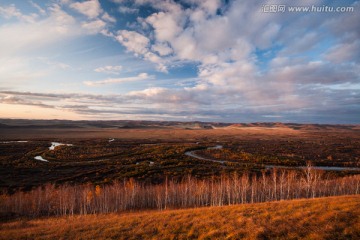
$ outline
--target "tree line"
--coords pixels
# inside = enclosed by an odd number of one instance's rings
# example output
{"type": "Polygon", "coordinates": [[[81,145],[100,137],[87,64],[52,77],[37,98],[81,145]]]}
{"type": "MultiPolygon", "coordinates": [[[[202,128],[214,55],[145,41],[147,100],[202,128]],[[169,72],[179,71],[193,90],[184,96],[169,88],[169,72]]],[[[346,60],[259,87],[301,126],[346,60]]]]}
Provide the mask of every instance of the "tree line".
{"type": "Polygon", "coordinates": [[[360,175],[356,175],[338,178],[330,178],[325,176],[322,171],[315,171],[310,166],[302,172],[282,169],[276,169],[260,174],[252,174],[246,173],[241,175],[235,174],[222,176],[201,180],[188,176],[181,180],[166,179],[163,183],[154,185],[138,182],[132,179],[115,182],[109,185],[63,185],[59,186],[49,185],[37,188],[28,192],[17,192],[11,195],[4,194],[0,196],[0,211],[4,213],[30,217],[47,216],[60,216],[78,214],[89,214],[108,213],[154,209],[161,210],[165,209],[194,208],[208,206],[220,206],[238,204],[307,198],[312,198],[341,195],[360,194],[360,175]]]}

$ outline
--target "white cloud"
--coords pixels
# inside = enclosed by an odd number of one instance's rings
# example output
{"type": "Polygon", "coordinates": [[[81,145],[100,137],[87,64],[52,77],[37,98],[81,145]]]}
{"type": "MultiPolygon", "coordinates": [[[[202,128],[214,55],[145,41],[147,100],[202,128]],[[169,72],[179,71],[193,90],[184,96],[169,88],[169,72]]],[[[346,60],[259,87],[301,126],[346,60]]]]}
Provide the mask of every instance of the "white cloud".
{"type": "MultiPolygon", "coordinates": [[[[74,30],[78,27],[76,19],[67,13],[58,5],[54,4],[49,9],[50,13],[50,17],[49,18],[39,22],[39,24],[42,24],[43,22],[47,23],[53,27],[56,31],[62,34],[73,35],[78,35],[79,31],[74,30]]],[[[46,32],[49,36],[51,32],[48,32],[44,31],[44,35],[46,32]]]]}
{"type": "Polygon", "coordinates": [[[156,64],[157,65],[157,69],[162,72],[167,72],[167,69],[164,63],[162,58],[161,58],[156,54],[150,51],[150,39],[139,33],[134,31],[122,30],[117,32],[116,40],[126,47],[127,51],[133,52],[136,56],[142,57],[147,60],[156,64]]]}
{"type": "Polygon", "coordinates": [[[336,84],[348,82],[354,82],[358,81],[357,66],[348,66],[345,70],[342,65],[336,66],[330,65],[325,62],[319,61],[312,61],[308,62],[289,64],[289,63],[284,66],[275,67],[267,74],[270,79],[285,83],[292,84],[296,87],[296,84],[320,84],[325,85],[332,84],[336,84]]]}
{"type": "Polygon", "coordinates": [[[221,5],[221,1],[219,0],[207,0],[203,1],[200,1],[200,4],[201,8],[206,9],[204,10],[210,14],[216,14],[216,12],[219,8],[221,5]]]}
{"type": "Polygon", "coordinates": [[[84,84],[88,86],[104,85],[111,84],[121,83],[128,82],[140,81],[149,80],[154,78],[154,76],[151,76],[146,73],[140,73],[140,74],[134,77],[115,78],[110,78],[105,80],[97,81],[85,81],[84,84]]]}
{"type": "Polygon", "coordinates": [[[167,68],[163,62],[163,59],[161,58],[157,55],[152,52],[149,51],[144,54],[144,58],[147,60],[157,64],[156,68],[157,68],[158,71],[163,72],[167,72],[167,68]]]}
{"type": "Polygon", "coordinates": [[[42,15],[46,15],[46,11],[37,4],[32,1],[29,1],[32,6],[37,9],[40,14],[42,15]]]}
{"type": "Polygon", "coordinates": [[[155,13],[150,16],[146,18],[146,22],[150,24],[154,27],[157,40],[160,41],[172,41],[175,37],[178,34],[183,30],[181,25],[180,27],[179,24],[179,19],[176,19],[177,16],[169,13],[159,12],[160,13],[155,13]]]}
{"type": "Polygon", "coordinates": [[[119,74],[123,67],[119,65],[120,66],[107,66],[101,67],[94,69],[94,71],[100,73],[115,74],[119,74]]]}
{"type": "Polygon", "coordinates": [[[121,29],[116,37],[117,41],[118,41],[127,48],[128,51],[132,51],[136,54],[138,54],[142,55],[148,52],[148,49],[150,41],[148,38],[141,34],[134,31],[122,30],[121,29]]]}
{"type": "MultiPolygon", "coordinates": [[[[0,14],[3,19],[12,19],[7,23],[0,26],[0,35],[7,38],[0,38],[0,83],[4,84],[4,79],[23,81],[32,80],[47,73],[38,69],[31,71],[29,64],[33,59],[25,59],[18,56],[43,52],[61,42],[83,35],[99,33],[112,38],[122,44],[125,49],[143,60],[150,62],[146,67],[156,68],[163,73],[184,65],[187,72],[190,64],[196,68],[196,79],[184,85],[177,84],[179,80],[170,79],[155,81],[148,81],[149,88],[111,97],[101,96],[101,104],[91,98],[87,106],[78,106],[80,101],[71,99],[77,104],[60,107],[87,114],[101,112],[105,114],[120,113],[112,105],[119,107],[119,102],[136,107],[145,107],[169,115],[175,111],[185,116],[195,112],[202,116],[222,117],[226,118],[258,115],[266,117],[280,115],[285,117],[291,112],[311,113],[307,109],[313,109],[313,113],[322,109],[322,105],[329,109],[340,109],[341,105],[351,104],[352,109],[359,101],[359,90],[350,88],[359,85],[360,55],[358,14],[312,14],[267,14],[260,12],[263,3],[249,0],[245,1],[195,0],[172,1],[154,0],[112,0],[120,4],[111,11],[127,13],[137,13],[143,7],[155,11],[126,24],[126,29],[117,31],[116,19],[101,9],[100,1],[62,1],[62,5],[53,4],[45,9],[46,15],[34,5],[33,11],[40,15],[25,15],[13,5],[0,8],[0,14]],[[68,11],[69,7],[82,14],[71,16],[68,11]],[[346,89],[338,89],[340,85],[351,86],[346,89]]],[[[156,78],[144,73],[131,77],[114,77],[97,81],[82,82],[89,86],[94,86],[146,80],[156,78]]],[[[103,66],[102,57],[94,66],[101,66],[93,70],[98,73],[119,74],[122,66],[116,66],[119,62],[128,68],[128,62],[103,61],[113,65],[103,66]]],[[[136,73],[151,71],[148,69],[137,70],[137,65],[143,65],[143,61],[138,61],[133,69],[136,73]]],[[[16,104],[22,103],[15,98],[4,100],[16,104]]],[[[316,0],[309,0],[298,5],[315,4],[316,0]]],[[[154,114],[142,110],[143,116],[154,114]]],[[[129,59],[133,60],[132,56],[123,54],[129,59]]],[[[37,101],[29,99],[30,104],[37,101]]],[[[140,87],[144,82],[135,86],[140,87]]],[[[81,101],[85,101],[82,95],[81,101]]]]}
{"type": "Polygon", "coordinates": [[[67,53],[63,49],[63,45],[71,45],[71,41],[87,34],[91,31],[99,30],[101,25],[83,25],[86,29],[82,29],[81,24],[78,20],[63,10],[63,7],[57,4],[50,4],[45,10],[44,16],[37,18],[35,22],[30,22],[19,20],[0,25],[0,35],[5,37],[0,37],[0,82],[2,87],[27,88],[23,86],[34,86],[40,82],[47,81],[43,79],[52,79],[57,75],[66,74],[66,72],[75,70],[63,61],[67,61],[62,57],[67,53]]]}
{"type": "Polygon", "coordinates": [[[73,37],[78,36],[82,33],[77,29],[79,28],[74,18],[62,10],[60,6],[56,5],[52,5],[49,9],[49,16],[45,18],[32,23],[24,22],[19,22],[3,25],[0,26],[0,36],[6,36],[6,38],[0,38],[0,51],[3,57],[7,56],[22,55],[45,48],[56,42],[60,42],[73,37]]]}
{"type": "MultiPolygon", "coordinates": [[[[354,83],[358,78],[356,72],[357,66],[342,68],[328,65],[320,59],[311,59],[295,57],[290,58],[288,54],[300,54],[318,47],[317,44],[327,37],[317,29],[328,26],[319,23],[320,27],[312,27],[313,22],[304,18],[298,18],[293,14],[264,14],[260,12],[261,4],[248,1],[241,3],[233,1],[228,9],[223,8],[221,1],[197,1],[187,0],[194,6],[186,9],[181,5],[171,1],[167,2],[155,0],[138,0],[134,6],[123,8],[124,13],[130,9],[137,9],[142,4],[150,4],[158,11],[143,19],[139,19],[138,23],[133,29],[137,31],[119,30],[114,38],[130,52],[150,62],[155,63],[158,70],[164,72],[168,71],[168,67],[183,62],[190,62],[198,65],[198,81],[191,87],[185,87],[174,90],[161,87],[157,87],[131,92],[126,95],[128,101],[135,100],[149,105],[154,104],[161,109],[168,104],[173,104],[174,108],[182,106],[195,106],[200,105],[203,110],[210,103],[215,107],[219,101],[231,110],[231,105],[236,105],[253,112],[259,111],[264,116],[271,116],[271,111],[289,111],[310,106],[312,101],[301,96],[309,93],[304,91],[305,85],[316,84],[328,85],[335,83],[349,82],[354,83]],[[264,70],[259,67],[259,62],[264,60],[256,55],[256,50],[263,50],[272,51],[275,44],[279,44],[280,50],[271,53],[273,60],[268,63],[269,69],[264,70]],[[299,31],[290,31],[295,25],[299,31]],[[219,16],[218,11],[223,11],[219,16]],[[284,22],[290,23],[284,26],[284,22]]],[[[354,53],[358,47],[353,38],[348,37],[339,41],[338,45],[328,50],[324,58],[334,62],[336,58],[346,61],[359,59],[354,53]]],[[[85,82],[88,86],[136,81],[143,79],[139,76],[123,78],[111,78],[101,81],[85,82]]],[[[103,25],[100,29],[104,35],[113,36],[103,25]]],[[[111,73],[111,65],[97,71],[111,73]]]]}
{"type": "Polygon", "coordinates": [[[71,3],[73,1],[71,0],[59,0],[59,3],[62,5],[67,5],[71,3]]]}
{"type": "Polygon", "coordinates": [[[160,56],[165,56],[171,54],[173,52],[172,48],[169,47],[168,44],[164,43],[157,43],[153,45],[151,46],[153,47],[151,47],[153,51],[158,52],[160,56]]]}
{"type": "Polygon", "coordinates": [[[20,10],[16,8],[14,4],[10,4],[12,5],[6,6],[4,7],[0,6],[0,15],[7,19],[13,18],[14,17],[20,20],[21,21],[32,23],[38,18],[38,15],[33,13],[34,14],[27,15],[23,14],[20,10]]]}
{"type": "Polygon", "coordinates": [[[106,23],[103,21],[99,19],[98,19],[91,21],[87,22],[83,22],[81,25],[82,28],[86,29],[89,33],[94,34],[101,32],[106,27],[106,23]]]}
{"type": "Polygon", "coordinates": [[[135,14],[139,12],[139,9],[126,7],[127,6],[120,6],[119,8],[119,12],[125,14],[135,14]]]}
{"type": "Polygon", "coordinates": [[[111,38],[115,38],[115,35],[107,29],[103,29],[99,32],[103,35],[111,38]]]}
{"type": "Polygon", "coordinates": [[[196,41],[193,37],[193,33],[191,29],[185,31],[171,42],[171,46],[176,54],[177,57],[182,60],[188,60],[199,61],[201,57],[200,56],[199,49],[197,48],[198,46],[196,41]]]}
{"type": "Polygon", "coordinates": [[[360,40],[354,40],[356,41],[343,43],[333,46],[325,55],[325,59],[326,59],[335,63],[342,63],[348,61],[356,61],[360,62],[360,40]]]}
{"type": "Polygon", "coordinates": [[[230,8],[221,15],[217,15],[217,11],[222,8],[220,1],[197,1],[187,0],[194,6],[185,9],[175,2],[163,2],[154,0],[150,1],[137,1],[137,4],[150,4],[159,10],[144,20],[154,29],[147,36],[153,37],[153,41],[148,40],[144,46],[130,47],[121,42],[130,51],[134,52],[152,62],[162,63],[165,67],[175,61],[191,61],[199,64],[198,77],[202,80],[192,90],[204,88],[208,90],[215,88],[216,93],[228,94],[229,99],[235,101],[239,99],[245,104],[250,104],[254,106],[270,103],[276,106],[288,106],[298,107],[304,104],[297,96],[299,90],[297,84],[308,84],[316,82],[326,84],[337,82],[343,77],[350,81],[354,81],[355,76],[352,70],[346,71],[337,68],[332,70],[320,62],[313,61],[308,64],[296,63],[299,59],[292,60],[281,58],[281,54],[286,55],[300,53],[310,49],[323,37],[314,31],[306,30],[314,24],[309,21],[299,21],[297,16],[288,14],[281,15],[261,13],[261,4],[248,1],[239,3],[235,1],[230,4],[230,8]],[[277,39],[281,40],[280,44],[290,46],[283,51],[268,65],[276,68],[269,72],[261,73],[257,61],[262,60],[257,58],[254,52],[257,49],[265,49],[273,46],[277,39]],[[283,28],[284,21],[292,23],[300,27],[300,31],[289,31],[293,28],[290,24],[286,32],[279,31],[283,28]],[[293,61],[292,66],[284,69],[279,68],[274,65],[276,61],[279,65],[279,59],[283,59],[282,65],[287,66],[293,61]],[[274,82],[267,83],[264,79],[268,78],[274,82]],[[325,73],[330,70],[332,73],[332,77],[325,73]]]}
{"type": "Polygon", "coordinates": [[[103,11],[100,4],[98,0],[87,0],[83,2],[78,2],[72,3],[71,2],[70,7],[89,18],[95,18],[99,16],[102,12],[103,11]]]}
{"type": "Polygon", "coordinates": [[[116,21],[116,19],[108,14],[108,13],[105,12],[101,17],[103,20],[108,22],[115,23],[116,21]]]}
{"type": "Polygon", "coordinates": [[[133,91],[128,93],[127,95],[133,97],[143,98],[156,97],[163,94],[168,91],[167,89],[159,87],[155,87],[157,88],[151,88],[139,91],[133,91]]]}

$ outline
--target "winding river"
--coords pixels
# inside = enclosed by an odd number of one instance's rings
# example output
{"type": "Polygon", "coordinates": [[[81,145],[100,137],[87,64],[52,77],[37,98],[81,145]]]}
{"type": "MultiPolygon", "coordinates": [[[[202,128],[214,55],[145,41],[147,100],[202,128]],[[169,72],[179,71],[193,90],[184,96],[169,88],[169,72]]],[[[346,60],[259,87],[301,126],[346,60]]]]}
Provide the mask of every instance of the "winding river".
{"type": "MultiPolygon", "coordinates": [[[[51,142],[51,147],[50,145],[49,150],[53,151],[58,146],[63,146],[61,145],[69,146],[73,146],[73,144],[67,144],[56,142],[51,142]]],[[[49,162],[49,161],[45,159],[41,156],[35,156],[34,159],[37,160],[45,162],[49,162]]]]}
{"type": "MultiPolygon", "coordinates": [[[[222,163],[229,162],[224,160],[219,160],[207,158],[201,156],[196,153],[196,152],[200,150],[192,150],[194,151],[189,151],[185,152],[185,155],[198,159],[208,161],[220,163],[224,164],[222,163]]],[[[208,150],[213,149],[221,149],[224,147],[220,145],[217,145],[213,147],[209,147],[207,148],[208,150]]]]}
{"type": "MultiPolygon", "coordinates": [[[[356,167],[347,167],[327,166],[312,166],[312,169],[318,170],[331,171],[360,171],[360,168],[356,167]]],[[[203,157],[197,154],[198,150],[193,150],[191,151],[187,151],[186,150],[185,155],[201,160],[219,163],[223,164],[226,163],[230,163],[231,161],[222,160],[209,158],[203,157]]],[[[255,165],[264,167],[267,169],[277,168],[288,169],[305,169],[308,167],[304,166],[292,166],[272,165],[265,165],[255,164],[255,165]]],[[[221,149],[224,147],[220,145],[216,145],[216,146],[207,148],[208,150],[215,149],[221,149]]]]}

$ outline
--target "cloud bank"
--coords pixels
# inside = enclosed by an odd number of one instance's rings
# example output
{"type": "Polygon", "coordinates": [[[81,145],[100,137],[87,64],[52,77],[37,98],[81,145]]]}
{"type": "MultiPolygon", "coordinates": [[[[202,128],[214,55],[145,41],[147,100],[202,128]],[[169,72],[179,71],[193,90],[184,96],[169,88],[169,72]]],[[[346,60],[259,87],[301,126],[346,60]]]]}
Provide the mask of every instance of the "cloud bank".
{"type": "MultiPolygon", "coordinates": [[[[148,0],[131,0],[111,1],[111,7],[101,0],[71,1],[54,2],[46,8],[32,4],[38,13],[23,13],[14,5],[0,6],[0,15],[5,19],[17,19],[14,25],[0,25],[0,34],[7,34],[17,45],[8,40],[0,40],[0,45],[8,56],[14,57],[18,52],[36,50],[36,41],[41,41],[43,45],[56,43],[60,37],[66,40],[88,36],[101,37],[112,43],[112,48],[120,49],[124,55],[131,56],[142,65],[146,65],[148,72],[129,66],[124,62],[97,65],[91,69],[100,77],[91,80],[79,78],[77,82],[90,90],[104,88],[100,94],[58,94],[42,96],[40,92],[22,90],[15,87],[0,86],[5,90],[0,92],[4,104],[51,106],[88,117],[93,113],[115,118],[127,118],[137,116],[154,119],[175,119],[209,120],[239,122],[246,121],[283,121],[306,122],[359,123],[360,119],[360,26],[359,1],[335,2],[309,0],[290,3],[297,6],[304,6],[329,4],[354,7],[354,11],[347,13],[308,13],[300,12],[262,13],[263,2],[251,1],[190,0],[174,1],[148,0]],[[121,93],[106,92],[105,86],[117,86],[121,93]],[[20,31],[24,31],[24,38],[15,37],[20,31]],[[134,89],[134,83],[143,88],[134,89]],[[181,84],[189,78],[188,85],[181,84]],[[30,32],[38,32],[32,38],[30,32]],[[193,73],[190,77],[185,75],[189,72],[193,73]],[[54,104],[55,97],[60,104],[54,104]],[[45,28],[50,32],[39,31],[45,28]],[[124,19],[126,24],[120,24],[124,19]]],[[[268,4],[285,4],[279,0],[273,0],[268,4]]]]}

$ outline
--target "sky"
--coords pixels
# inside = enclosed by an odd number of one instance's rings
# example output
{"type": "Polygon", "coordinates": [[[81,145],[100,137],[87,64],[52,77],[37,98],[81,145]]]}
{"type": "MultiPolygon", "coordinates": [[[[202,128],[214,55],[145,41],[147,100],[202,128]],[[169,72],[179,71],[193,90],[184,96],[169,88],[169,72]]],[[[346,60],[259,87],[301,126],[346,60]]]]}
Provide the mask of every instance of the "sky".
{"type": "Polygon", "coordinates": [[[311,123],[360,124],[360,2],[349,0],[135,0],[0,0],[0,118],[56,119],[85,120],[144,120],[230,122],[288,122],[311,123]],[[297,12],[291,7],[305,7],[297,12]]]}

